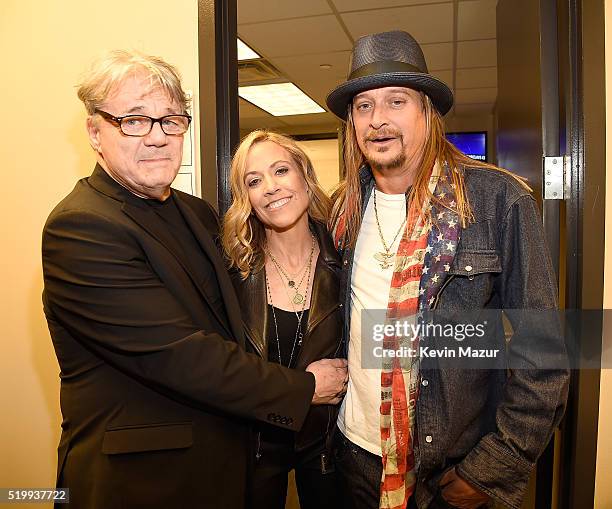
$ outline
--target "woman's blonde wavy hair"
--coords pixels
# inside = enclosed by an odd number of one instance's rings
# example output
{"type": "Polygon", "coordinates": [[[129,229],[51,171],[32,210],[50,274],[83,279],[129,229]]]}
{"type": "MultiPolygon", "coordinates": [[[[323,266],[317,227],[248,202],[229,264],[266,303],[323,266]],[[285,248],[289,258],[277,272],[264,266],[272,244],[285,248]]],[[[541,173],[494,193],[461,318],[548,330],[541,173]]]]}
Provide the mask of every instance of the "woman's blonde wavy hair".
{"type": "MultiPolygon", "coordinates": [[[[467,167],[485,168],[509,174],[527,189],[531,191],[523,178],[497,166],[472,159],[465,155],[446,139],[442,117],[426,94],[420,92],[422,106],[426,122],[425,142],[420,157],[419,168],[408,195],[408,203],[424,204],[429,199],[434,206],[445,207],[429,190],[429,180],[432,169],[437,160],[440,164],[447,163],[452,170],[448,173],[456,195],[455,201],[462,227],[466,227],[474,218],[467,197],[463,169],[467,167]]],[[[344,216],[345,231],[342,243],[343,247],[354,247],[360,230],[362,214],[362,200],[359,170],[367,162],[357,143],[354,122],[352,116],[352,104],[349,104],[344,136],[343,158],[346,178],[336,187],[332,197],[333,205],[328,225],[331,230],[337,226],[340,216],[344,216]]],[[[426,221],[431,219],[430,209],[426,208],[422,219],[426,221]]]]}
{"type": "Polygon", "coordinates": [[[311,160],[295,141],[287,136],[266,130],[254,130],[243,139],[233,157],[230,174],[230,184],[233,200],[223,220],[221,240],[230,268],[236,268],[244,280],[250,273],[260,271],[265,264],[264,248],[266,239],[264,226],[252,210],[245,181],[246,163],[249,151],[256,144],[267,141],[273,142],[286,150],[301,171],[307,185],[310,201],[307,213],[310,219],[325,224],[328,220],[331,201],[319,184],[311,160]]]}

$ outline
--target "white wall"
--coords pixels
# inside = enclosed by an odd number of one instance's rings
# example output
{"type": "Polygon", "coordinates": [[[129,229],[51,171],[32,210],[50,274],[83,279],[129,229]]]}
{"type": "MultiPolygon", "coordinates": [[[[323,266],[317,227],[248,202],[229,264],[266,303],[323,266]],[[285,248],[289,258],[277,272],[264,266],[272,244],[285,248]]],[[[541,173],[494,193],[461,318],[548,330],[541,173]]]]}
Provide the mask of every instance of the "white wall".
{"type": "Polygon", "coordinates": [[[198,91],[197,38],[197,2],[190,0],[60,0],[0,0],[0,24],[2,121],[0,125],[0,168],[4,185],[0,209],[2,248],[0,256],[0,296],[2,352],[0,356],[0,385],[2,416],[0,420],[0,487],[49,487],[54,485],[57,443],[60,430],[58,366],[42,311],[41,298],[40,236],[46,217],[56,203],[71,190],[78,178],[88,175],[93,168],[94,159],[85,134],[85,110],[76,96],[75,85],[94,57],[109,49],[132,48],[159,55],[176,65],[183,74],[185,88],[198,91]]]}

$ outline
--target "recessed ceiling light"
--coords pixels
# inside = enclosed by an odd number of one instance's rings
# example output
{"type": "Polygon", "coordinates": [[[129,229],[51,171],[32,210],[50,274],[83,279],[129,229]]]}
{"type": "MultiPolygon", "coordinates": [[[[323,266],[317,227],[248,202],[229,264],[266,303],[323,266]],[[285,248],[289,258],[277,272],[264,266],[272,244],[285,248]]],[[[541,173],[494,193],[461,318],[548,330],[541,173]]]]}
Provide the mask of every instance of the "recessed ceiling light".
{"type": "Polygon", "coordinates": [[[237,45],[238,61],[245,60],[258,59],[262,57],[259,55],[242,41],[239,39],[237,39],[237,45]]]}
{"type": "Polygon", "coordinates": [[[275,116],[298,115],[303,114],[319,113],[326,112],[319,105],[292,83],[280,83],[276,84],[259,85],[239,87],[239,96],[271,114],[275,116]]]}

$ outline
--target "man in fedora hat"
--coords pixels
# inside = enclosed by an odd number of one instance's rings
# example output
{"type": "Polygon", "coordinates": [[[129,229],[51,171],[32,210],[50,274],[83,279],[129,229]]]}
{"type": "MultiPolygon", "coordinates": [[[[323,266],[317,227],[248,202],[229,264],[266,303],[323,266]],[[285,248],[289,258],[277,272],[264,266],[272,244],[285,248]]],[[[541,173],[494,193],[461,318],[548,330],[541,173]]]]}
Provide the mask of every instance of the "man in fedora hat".
{"type": "MultiPolygon", "coordinates": [[[[463,369],[430,356],[420,347],[405,359],[373,355],[372,338],[364,325],[377,309],[383,311],[384,321],[418,317],[432,310],[466,316],[468,310],[554,310],[556,306],[556,282],[545,242],[537,205],[524,181],[501,168],[467,158],[445,139],[442,116],[452,108],[453,96],[448,86],[428,72],[421,47],[407,32],[397,31],[368,35],[355,42],[349,78],[329,94],[326,105],[346,123],[343,142],[346,177],[336,193],[331,220],[336,244],[343,257],[343,291],[348,343],[349,385],[339,416],[336,449],[337,468],[345,489],[346,508],[478,508],[498,502],[519,509],[531,471],[563,414],[568,383],[564,342],[555,323],[528,331],[521,321],[513,320],[514,334],[507,349],[503,331],[499,325],[486,339],[501,353],[481,369],[463,369]],[[546,357],[557,362],[549,370],[523,352],[535,345],[546,345],[546,357]]],[[[398,332],[384,335],[383,351],[401,352],[402,338],[398,332]]],[[[415,345],[422,345],[426,338],[417,334],[415,345]]]]}

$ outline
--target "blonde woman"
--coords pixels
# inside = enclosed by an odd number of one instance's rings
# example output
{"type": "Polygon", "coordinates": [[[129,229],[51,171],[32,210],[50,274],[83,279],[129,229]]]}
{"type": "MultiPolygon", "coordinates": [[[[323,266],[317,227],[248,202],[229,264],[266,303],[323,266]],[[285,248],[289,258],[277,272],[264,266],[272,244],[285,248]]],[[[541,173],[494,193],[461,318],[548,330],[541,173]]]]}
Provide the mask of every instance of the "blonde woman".
{"type": "MultiPolygon", "coordinates": [[[[304,370],[311,361],[339,355],[342,351],[342,316],[339,304],[339,260],[325,225],[329,210],[329,199],[319,186],[310,160],[292,139],[276,133],[258,130],[251,133],[243,140],[234,157],[230,178],[233,202],[225,217],[222,237],[224,249],[234,273],[234,281],[242,308],[249,348],[263,358],[297,370],[304,370]]],[[[253,468],[250,478],[250,508],[284,509],[287,490],[287,474],[294,468],[301,509],[337,508],[334,467],[329,452],[330,435],[335,426],[337,407],[333,405],[313,406],[301,431],[297,433],[272,426],[258,425],[253,434],[253,468]]]]}

